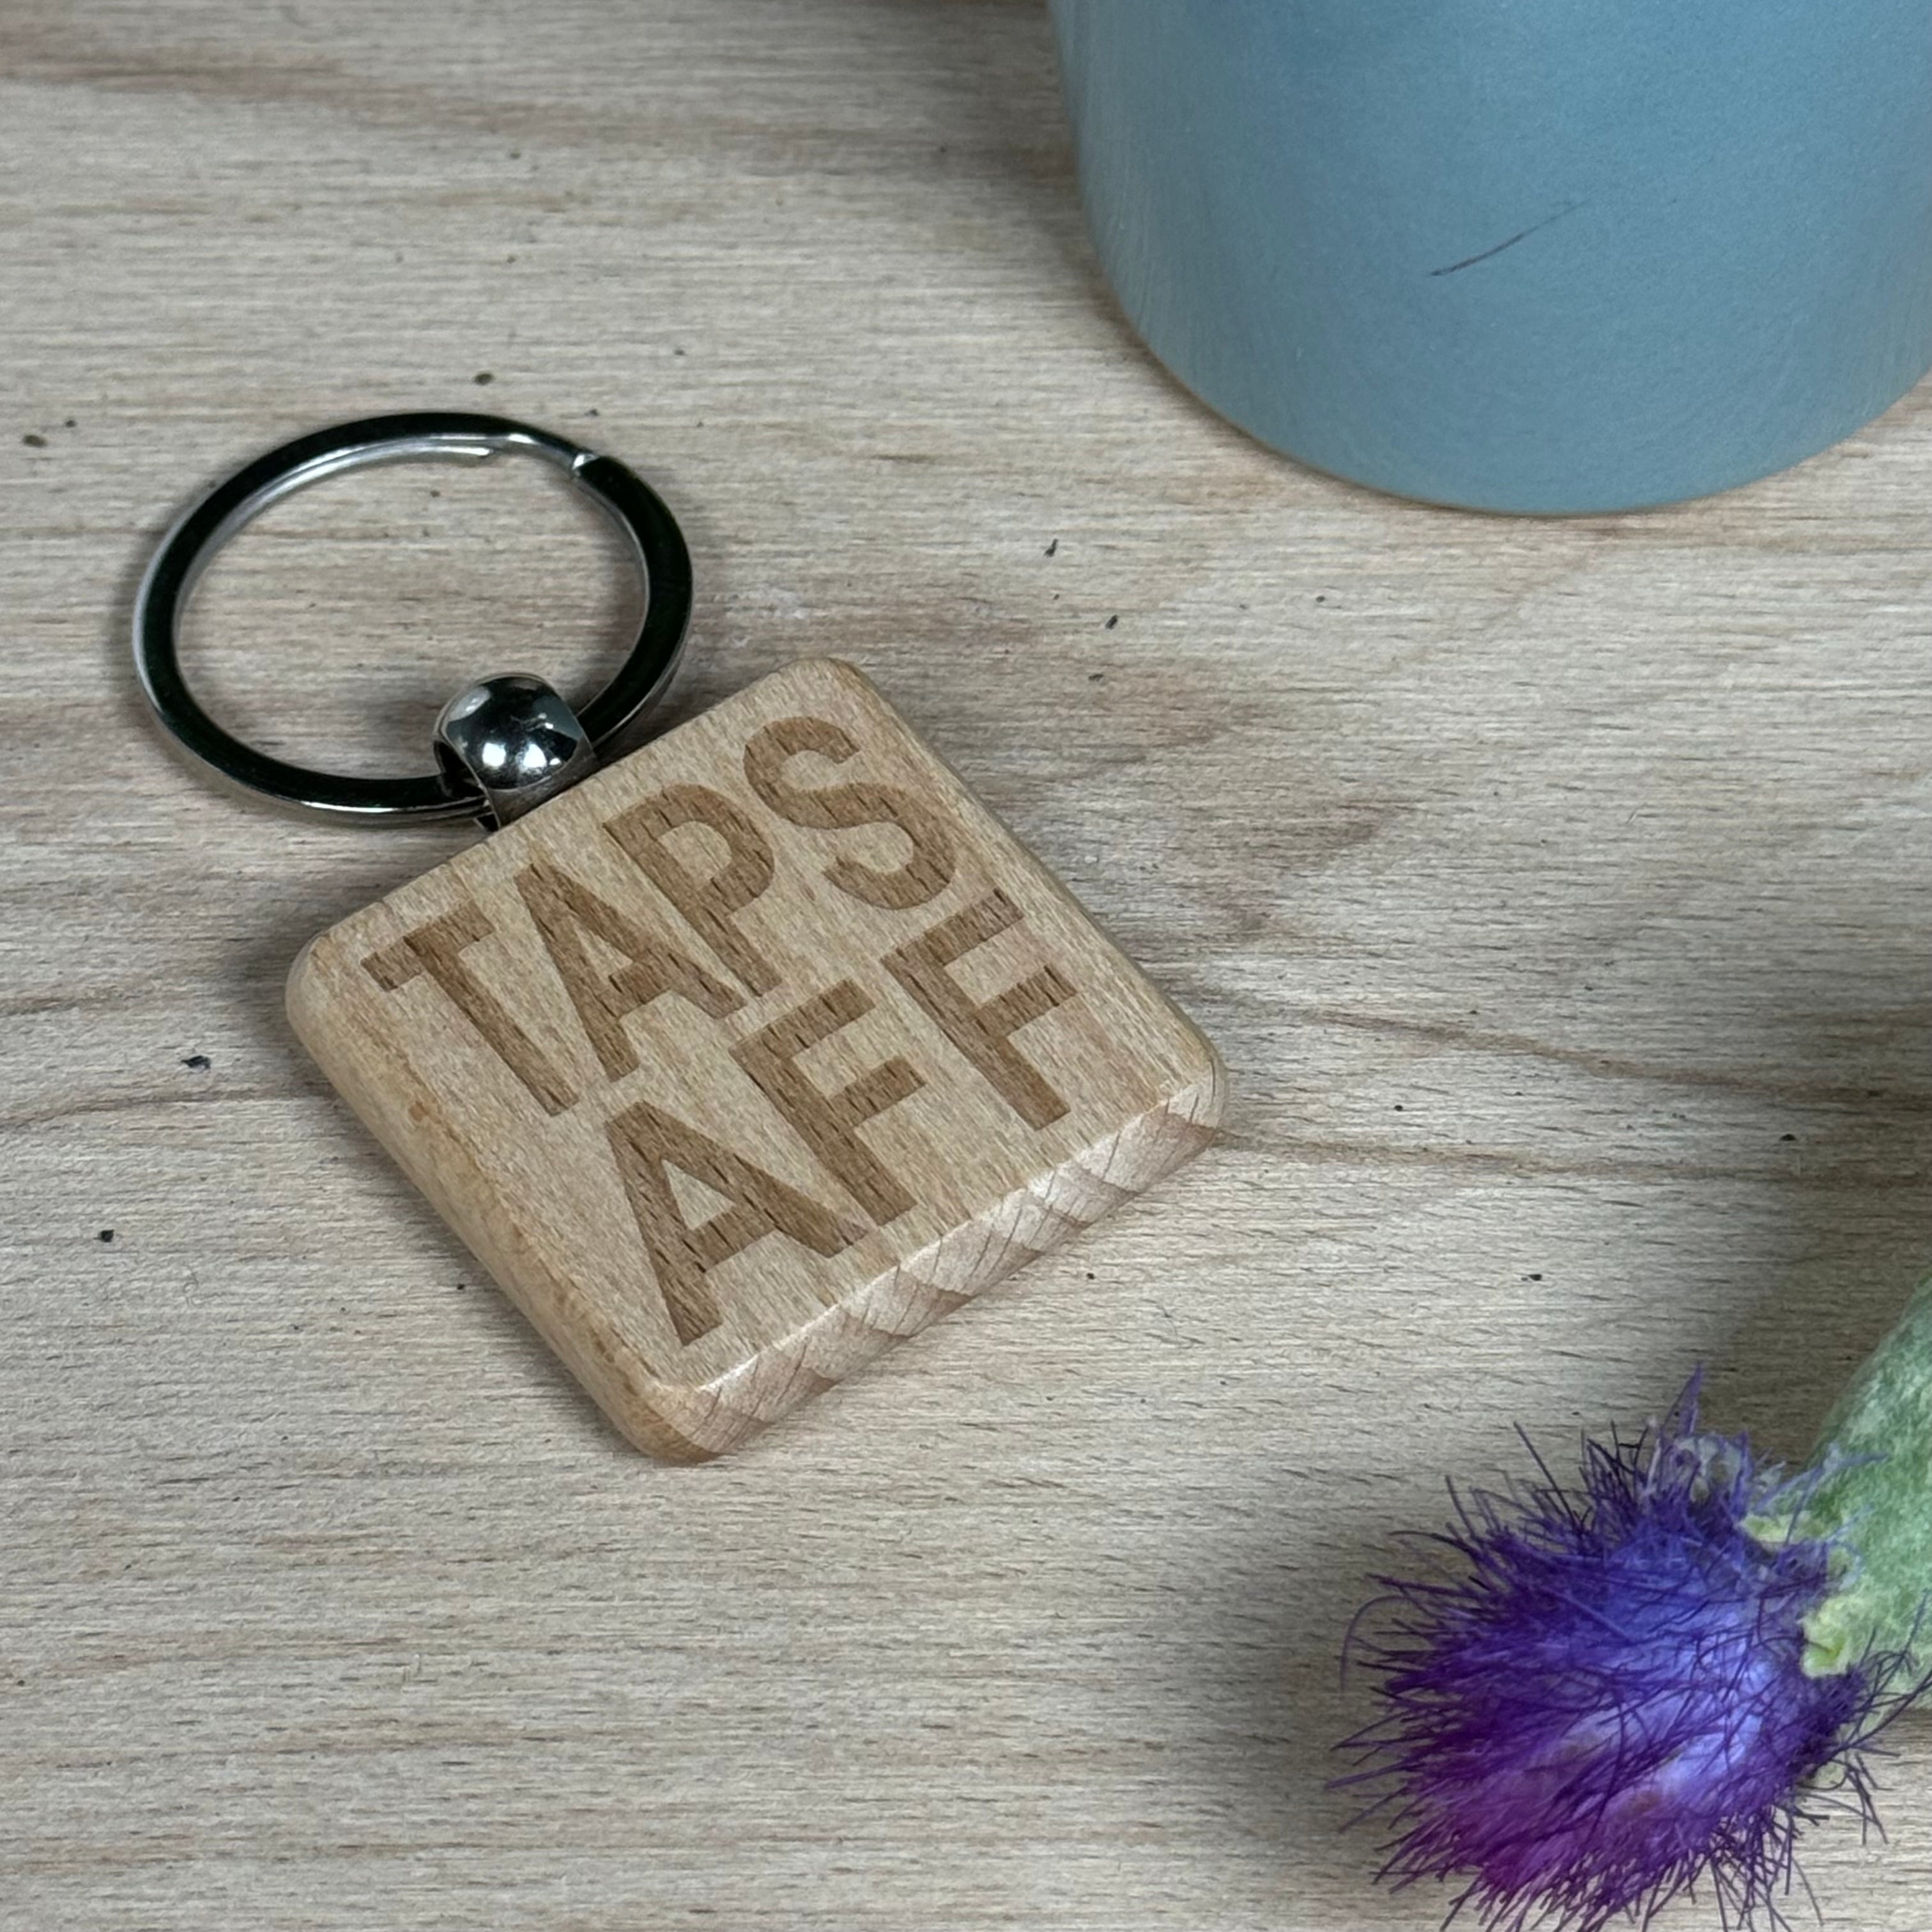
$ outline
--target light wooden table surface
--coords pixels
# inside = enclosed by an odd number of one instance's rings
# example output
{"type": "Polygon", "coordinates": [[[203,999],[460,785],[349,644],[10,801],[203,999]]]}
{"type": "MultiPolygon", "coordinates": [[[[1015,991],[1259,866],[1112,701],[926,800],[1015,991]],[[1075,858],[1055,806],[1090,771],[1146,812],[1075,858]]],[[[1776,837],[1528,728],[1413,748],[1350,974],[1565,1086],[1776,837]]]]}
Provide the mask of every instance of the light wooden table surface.
{"type": "MultiPolygon", "coordinates": [[[[1519,1466],[1517,1420],[1560,1457],[1581,1426],[1642,1420],[1708,1361],[1712,1414],[1796,1452],[1932,1250],[1932,398],[1796,473],[1722,501],[1641,518],[1538,524],[1440,514],[1373,498],[1278,461],[1190,401],[1124,332],[1086,248],[1040,8],[872,0],[0,1],[0,668],[4,668],[5,1275],[0,1339],[0,1923],[22,1932],[1034,1928],[1182,1932],[1432,1926],[1438,1898],[1382,1897],[1324,1782],[1330,1742],[1364,1714],[1336,1677],[1341,1632],[1393,1530],[1442,1517],[1441,1479],[1519,1466]],[[857,662],[1220,1043],[1235,1084],[1226,1144],[1089,1237],[720,1464],[668,1469],[624,1448],[304,1063],[280,1016],[284,970],[305,937],[453,849],[457,834],[358,835],[251,810],[163,755],[134,698],[122,642],[136,572],[184,496],[266,443],[347,414],[482,404],[616,452],[658,482],[688,528],[700,573],[691,708],[806,651],[857,662]]],[[[286,505],[210,577],[192,667],[231,721],[287,752],[374,768],[418,762],[436,706],[473,674],[524,664],[580,687],[620,626],[622,579],[587,513],[520,466],[379,472],[286,505]]],[[[1932,1873],[1932,1726],[1885,1769],[1891,1848],[1822,1828],[1806,1862],[1834,1932],[1922,1927],[1932,1873]]]]}

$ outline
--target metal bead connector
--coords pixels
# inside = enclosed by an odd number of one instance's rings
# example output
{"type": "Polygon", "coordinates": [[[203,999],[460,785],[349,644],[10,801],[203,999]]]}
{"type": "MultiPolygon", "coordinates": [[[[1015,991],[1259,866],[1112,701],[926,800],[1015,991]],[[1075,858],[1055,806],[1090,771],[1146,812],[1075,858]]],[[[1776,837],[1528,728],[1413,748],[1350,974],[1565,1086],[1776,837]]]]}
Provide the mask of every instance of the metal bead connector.
{"type": "Polygon", "coordinates": [[[509,674],[485,679],[459,693],[442,710],[435,731],[438,759],[452,776],[465,776],[481,790],[487,808],[478,815],[493,830],[524,814],[596,770],[598,758],[588,734],[568,704],[546,681],[528,674],[509,674]]]}

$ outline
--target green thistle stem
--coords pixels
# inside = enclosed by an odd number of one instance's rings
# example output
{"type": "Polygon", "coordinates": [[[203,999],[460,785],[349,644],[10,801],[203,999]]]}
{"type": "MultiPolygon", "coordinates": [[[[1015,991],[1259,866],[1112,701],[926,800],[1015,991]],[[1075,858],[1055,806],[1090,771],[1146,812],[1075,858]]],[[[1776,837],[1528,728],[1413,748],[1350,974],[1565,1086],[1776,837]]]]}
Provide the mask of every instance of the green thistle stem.
{"type": "Polygon", "coordinates": [[[1750,1528],[1763,1542],[1792,1536],[1826,1541],[1846,1552],[1841,1583],[1806,1619],[1805,1671],[1814,1677],[1839,1674],[1874,1656],[1897,1655],[1904,1676],[1923,1677],[1932,1667],[1932,1278],[1920,1286],[1901,1321],[1853,1378],[1825,1424],[1810,1467],[1820,1474],[1796,1521],[1750,1528]]]}

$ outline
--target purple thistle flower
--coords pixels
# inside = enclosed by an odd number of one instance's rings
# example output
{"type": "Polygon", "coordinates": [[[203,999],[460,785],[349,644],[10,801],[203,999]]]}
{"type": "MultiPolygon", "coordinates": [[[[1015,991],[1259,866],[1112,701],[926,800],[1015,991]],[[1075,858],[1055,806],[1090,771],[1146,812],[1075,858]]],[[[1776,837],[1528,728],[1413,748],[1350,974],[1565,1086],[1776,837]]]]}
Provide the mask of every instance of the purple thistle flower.
{"type": "Polygon", "coordinates": [[[1493,1932],[1596,1932],[1623,1914],[1640,1923],[1702,1880],[1711,1884],[1725,1924],[1784,1924],[1777,1903],[1795,1882],[1795,1836],[1831,1794],[1876,1822],[1862,1754],[1901,1698],[1887,1694],[1900,1660],[1874,1656],[1834,1676],[1806,1674],[1804,1619],[1832,1588],[1835,1546],[1792,1533],[1814,1477],[1787,1481],[1756,1466],[1747,1440],[1697,1432],[1695,1384],[1675,1416],[1635,1440],[1586,1443],[1580,1488],[1564,1489],[1538,1460],[1539,1482],[1512,1494],[1456,1498],[1456,1524],[1432,1538],[1435,1574],[1415,1580],[1389,1577],[1349,1638],[1350,1656],[1374,1677],[1384,1715],[1346,1744],[1364,1767],[1339,1782],[1380,1790],[1367,1812],[1388,1831],[1382,1876],[1402,1886],[1430,1877],[1466,1880],[1449,1916],[1470,1907],[1493,1932]]]}

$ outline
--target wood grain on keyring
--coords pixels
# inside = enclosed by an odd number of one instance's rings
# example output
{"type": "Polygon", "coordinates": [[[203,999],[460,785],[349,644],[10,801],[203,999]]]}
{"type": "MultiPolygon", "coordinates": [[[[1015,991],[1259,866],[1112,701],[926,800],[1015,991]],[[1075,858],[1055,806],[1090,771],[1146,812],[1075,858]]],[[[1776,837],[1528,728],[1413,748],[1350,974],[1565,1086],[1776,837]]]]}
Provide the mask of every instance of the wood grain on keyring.
{"type": "Polygon", "coordinates": [[[325,1072],[630,1439],[662,1455],[696,1459],[726,1449],[1155,1182],[1204,1146],[1222,1114],[1224,1084],[1219,1059],[1192,1026],[1101,935],[1063,888],[976,802],[855,670],[820,658],[776,674],[333,928],[305,949],[290,980],[291,1018],[325,1072]]]}

